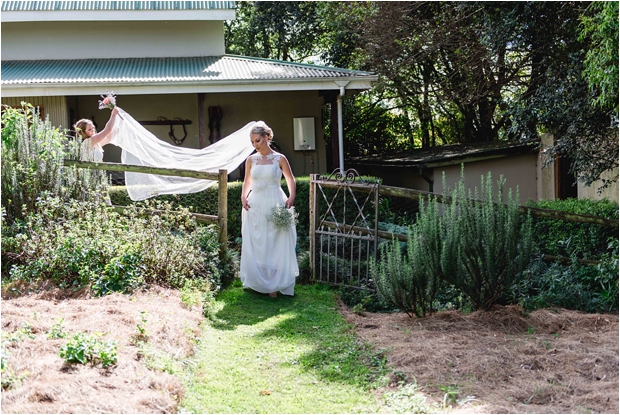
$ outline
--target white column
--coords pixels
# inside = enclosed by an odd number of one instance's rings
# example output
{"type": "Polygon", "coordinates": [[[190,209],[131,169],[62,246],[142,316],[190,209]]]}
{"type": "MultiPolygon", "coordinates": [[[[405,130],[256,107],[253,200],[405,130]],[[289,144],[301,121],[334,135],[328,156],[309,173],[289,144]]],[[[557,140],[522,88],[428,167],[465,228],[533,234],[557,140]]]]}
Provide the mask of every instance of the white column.
{"type": "Polygon", "coordinates": [[[337,99],[338,121],[338,130],[339,152],[339,166],[341,174],[344,174],[345,171],[344,166],[344,147],[343,140],[344,142],[343,131],[343,121],[342,100],[345,95],[345,88],[349,81],[334,81],[340,88],[340,93],[337,99]]]}

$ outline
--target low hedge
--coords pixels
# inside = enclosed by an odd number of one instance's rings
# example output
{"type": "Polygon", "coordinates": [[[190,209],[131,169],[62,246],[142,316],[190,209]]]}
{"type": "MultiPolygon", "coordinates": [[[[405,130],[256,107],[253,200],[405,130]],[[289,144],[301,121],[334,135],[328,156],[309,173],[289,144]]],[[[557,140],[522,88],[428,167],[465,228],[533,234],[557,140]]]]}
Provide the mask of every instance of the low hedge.
{"type": "MultiPolygon", "coordinates": [[[[571,222],[555,219],[534,217],[534,236],[540,253],[552,255],[570,257],[575,256],[582,259],[600,260],[602,255],[606,254],[608,250],[609,238],[618,238],[618,229],[602,225],[571,222]]],[[[586,199],[567,199],[547,201],[531,202],[527,205],[530,206],[578,214],[584,214],[602,217],[610,219],[618,219],[619,209],[618,203],[606,199],[597,201],[586,199]]]]}
{"type": "MultiPolygon", "coordinates": [[[[218,194],[217,186],[213,186],[202,192],[190,194],[168,195],[159,196],[153,199],[171,202],[174,206],[181,206],[189,209],[193,212],[213,215],[217,214],[218,194]]],[[[228,182],[228,234],[231,241],[241,237],[241,201],[242,181],[228,182]]],[[[309,177],[296,177],[296,199],[295,208],[299,215],[297,229],[298,237],[309,234],[309,177]]],[[[113,205],[128,206],[132,204],[127,192],[125,186],[111,186],[109,192],[111,201],[113,205]]],[[[288,189],[285,180],[282,180],[282,187],[287,195],[288,189]]]]}

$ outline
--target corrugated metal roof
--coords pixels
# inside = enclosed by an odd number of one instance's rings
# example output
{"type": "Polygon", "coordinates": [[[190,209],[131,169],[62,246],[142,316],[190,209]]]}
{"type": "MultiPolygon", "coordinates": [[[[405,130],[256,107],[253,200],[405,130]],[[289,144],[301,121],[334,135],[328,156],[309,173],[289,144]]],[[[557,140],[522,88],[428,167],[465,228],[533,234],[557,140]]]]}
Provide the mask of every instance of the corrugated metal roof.
{"type": "Polygon", "coordinates": [[[231,9],[235,9],[235,1],[2,1],[1,8],[2,12],[17,11],[110,11],[135,10],[208,10],[231,9]]]}
{"type": "Polygon", "coordinates": [[[354,71],[315,65],[311,65],[230,55],[222,56],[151,58],[125,58],[105,59],[2,61],[2,85],[78,84],[99,83],[151,83],[197,81],[289,80],[315,80],[319,79],[376,77],[371,72],[354,71]]]}

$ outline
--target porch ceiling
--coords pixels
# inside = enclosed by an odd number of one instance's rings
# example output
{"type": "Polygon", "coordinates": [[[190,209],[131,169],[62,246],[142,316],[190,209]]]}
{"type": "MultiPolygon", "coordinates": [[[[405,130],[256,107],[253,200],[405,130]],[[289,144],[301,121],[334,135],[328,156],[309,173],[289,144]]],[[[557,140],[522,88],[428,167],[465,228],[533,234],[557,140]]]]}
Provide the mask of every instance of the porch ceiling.
{"type": "Polygon", "coordinates": [[[103,59],[2,61],[1,87],[3,96],[47,96],[99,94],[106,89],[125,94],[160,94],[164,93],[276,91],[313,90],[338,90],[339,86],[334,81],[348,81],[347,89],[362,90],[370,88],[372,82],[377,80],[377,76],[369,72],[347,70],[323,66],[302,64],[273,60],[230,55],[217,56],[176,57],[164,58],[127,58],[103,59]]]}

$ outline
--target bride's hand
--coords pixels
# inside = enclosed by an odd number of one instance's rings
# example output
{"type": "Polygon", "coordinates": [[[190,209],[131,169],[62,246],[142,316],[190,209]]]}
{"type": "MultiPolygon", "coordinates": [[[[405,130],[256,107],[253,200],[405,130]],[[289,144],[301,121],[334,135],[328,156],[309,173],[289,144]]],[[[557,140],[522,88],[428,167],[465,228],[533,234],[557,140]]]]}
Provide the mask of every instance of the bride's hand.
{"type": "Polygon", "coordinates": [[[286,208],[289,208],[293,207],[294,203],[295,197],[290,197],[286,200],[285,204],[286,208]]]}
{"type": "Polygon", "coordinates": [[[242,207],[247,211],[249,210],[250,206],[247,199],[248,198],[242,197],[241,202],[242,200],[242,207]]]}

